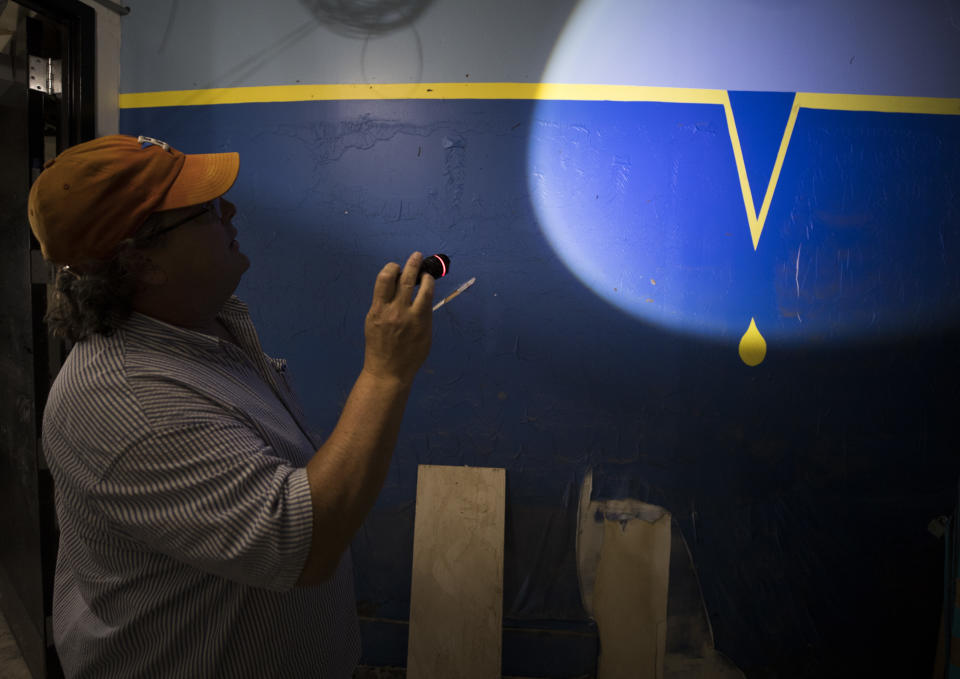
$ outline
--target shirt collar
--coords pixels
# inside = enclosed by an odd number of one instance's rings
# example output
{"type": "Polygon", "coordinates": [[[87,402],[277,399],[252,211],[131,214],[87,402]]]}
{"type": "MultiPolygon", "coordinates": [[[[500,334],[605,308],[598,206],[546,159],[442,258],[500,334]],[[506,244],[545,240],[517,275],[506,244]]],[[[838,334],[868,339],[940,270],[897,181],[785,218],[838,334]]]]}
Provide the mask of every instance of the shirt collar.
{"type": "MultiPolygon", "coordinates": [[[[132,312],[121,328],[129,336],[139,338],[152,343],[172,344],[184,348],[215,350],[219,348],[221,340],[217,337],[203,332],[174,325],[139,312],[132,312]]],[[[238,335],[241,327],[251,323],[247,305],[234,295],[225,302],[217,316],[234,335],[238,335]]]]}

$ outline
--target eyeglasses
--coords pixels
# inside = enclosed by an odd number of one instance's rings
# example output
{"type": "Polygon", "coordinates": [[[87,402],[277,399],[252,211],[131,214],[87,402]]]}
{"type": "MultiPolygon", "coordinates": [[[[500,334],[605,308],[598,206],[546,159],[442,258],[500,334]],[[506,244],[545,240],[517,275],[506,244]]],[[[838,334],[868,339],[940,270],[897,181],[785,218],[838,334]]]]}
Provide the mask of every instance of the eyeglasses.
{"type": "Polygon", "coordinates": [[[209,212],[213,212],[217,219],[222,222],[223,216],[223,208],[221,199],[217,198],[202,205],[200,210],[152,234],[155,238],[193,220],[209,212]]]}

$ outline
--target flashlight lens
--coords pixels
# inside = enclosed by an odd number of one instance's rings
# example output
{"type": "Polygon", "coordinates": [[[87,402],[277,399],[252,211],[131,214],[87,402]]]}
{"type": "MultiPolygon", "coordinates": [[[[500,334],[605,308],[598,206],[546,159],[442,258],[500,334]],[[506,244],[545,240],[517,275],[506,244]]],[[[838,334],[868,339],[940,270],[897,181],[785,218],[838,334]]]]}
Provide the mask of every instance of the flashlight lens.
{"type": "Polygon", "coordinates": [[[447,255],[438,253],[425,258],[422,263],[418,275],[417,282],[419,283],[424,273],[428,273],[436,279],[443,277],[449,272],[450,260],[447,255]]]}

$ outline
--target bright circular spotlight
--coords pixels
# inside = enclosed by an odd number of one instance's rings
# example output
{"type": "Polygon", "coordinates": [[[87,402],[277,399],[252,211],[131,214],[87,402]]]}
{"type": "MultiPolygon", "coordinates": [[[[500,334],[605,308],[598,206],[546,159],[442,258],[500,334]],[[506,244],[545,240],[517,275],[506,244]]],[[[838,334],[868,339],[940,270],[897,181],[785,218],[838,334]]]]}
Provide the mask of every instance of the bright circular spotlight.
{"type": "Polygon", "coordinates": [[[649,102],[540,101],[536,109],[529,151],[530,194],[544,235],[556,253],[577,278],[605,301],[632,315],[678,330],[738,339],[757,310],[750,308],[760,288],[750,284],[757,267],[730,153],[723,111],[720,107],[649,102]]]}
{"type": "MultiPolygon", "coordinates": [[[[749,300],[729,293],[737,281],[748,285],[753,251],[744,215],[723,107],[646,101],[540,100],[536,106],[528,151],[530,194],[544,235],[564,264],[599,297],[627,313],[674,329],[739,339],[752,317],[749,300]]],[[[578,6],[556,44],[541,81],[549,83],[587,83],[593,63],[600,75],[609,70],[613,56],[599,48],[611,30],[611,18],[624,9],[604,0],[586,0],[578,6]]]]}
{"type": "Polygon", "coordinates": [[[528,177],[531,200],[546,239],[571,272],[601,299],[630,315],[678,331],[737,343],[742,360],[750,366],[763,362],[768,339],[783,343],[863,340],[922,334],[955,324],[960,308],[958,166],[960,119],[953,109],[913,98],[902,112],[853,106],[841,93],[824,97],[793,91],[804,75],[780,54],[773,70],[737,54],[694,50],[676,65],[677,44],[689,45],[697,33],[665,9],[608,0],[582,0],[559,38],[541,80],[559,97],[536,102],[528,145],[528,177]],[[757,90],[683,89],[695,70],[698,84],[733,73],[757,90]],[[683,82],[663,82],[664,73],[681,73],[683,82]]]}

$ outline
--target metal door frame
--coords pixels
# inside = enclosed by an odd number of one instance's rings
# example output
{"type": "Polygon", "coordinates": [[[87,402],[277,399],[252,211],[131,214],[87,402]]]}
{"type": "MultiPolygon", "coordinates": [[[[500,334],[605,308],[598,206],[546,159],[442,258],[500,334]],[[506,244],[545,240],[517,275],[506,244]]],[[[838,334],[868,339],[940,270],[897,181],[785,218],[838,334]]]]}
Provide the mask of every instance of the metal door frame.
{"type": "Polygon", "coordinates": [[[0,549],[0,606],[34,678],[63,676],[51,637],[52,590],[57,541],[52,480],[40,447],[40,422],[49,389],[65,354],[65,346],[49,337],[42,319],[46,311],[50,275],[26,219],[26,196],[45,159],[95,135],[95,9],[77,0],[9,0],[27,11],[18,26],[17,39],[24,43],[10,59],[14,83],[7,91],[14,106],[5,111],[13,122],[20,118],[22,94],[23,127],[4,132],[13,142],[4,149],[4,179],[0,191],[5,206],[0,211],[0,240],[3,250],[2,284],[4,327],[0,327],[0,351],[4,351],[4,382],[0,387],[0,446],[0,467],[9,474],[1,481],[13,497],[0,498],[0,509],[14,513],[0,518],[0,540],[8,550],[0,549]],[[61,93],[54,95],[28,89],[28,63],[33,51],[50,49],[44,38],[54,31],[61,68],[61,93]]]}

